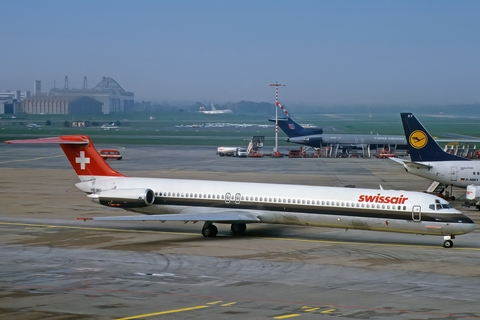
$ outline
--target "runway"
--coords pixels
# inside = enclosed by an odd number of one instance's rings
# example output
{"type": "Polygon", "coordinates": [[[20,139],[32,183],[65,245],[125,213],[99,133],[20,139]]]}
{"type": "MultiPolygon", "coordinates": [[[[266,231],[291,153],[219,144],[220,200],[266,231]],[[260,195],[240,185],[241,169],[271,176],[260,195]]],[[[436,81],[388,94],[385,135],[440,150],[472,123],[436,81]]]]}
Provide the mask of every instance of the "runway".
{"type": "MultiPolygon", "coordinates": [[[[455,239],[453,249],[442,248],[443,238],[389,233],[290,226],[249,225],[245,236],[232,237],[228,225],[219,225],[219,236],[210,239],[200,236],[201,224],[161,223],[82,222],[75,217],[126,214],[93,203],[74,187],[78,179],[58,146],[0,146],[1,207],[0,212],[1,280],[0,318],[31,319],[145,319],[175,318],[222,319],[311,319],[330,316],[352,319],[379,319],[388,317],[398,319],[480,319],[478,300],[480,296],[480,236],[478,230],[455,239]]],[[[125,160],[108,162],[117,170],[127,175],[176,178],[228,180],[337,186],[354,185],[358,187],[377,188],[380,183],[385,189],[423,190],[430,184],[427,180],[405,173],[402,167],[392,161],[377,159],[241,159],[215,156],[215,149],[206,147],[118,146],[125,160]]],[[[477,210],[461,208],[462,201],[451,203],[478,222],[480,218],[477,210]]]]}

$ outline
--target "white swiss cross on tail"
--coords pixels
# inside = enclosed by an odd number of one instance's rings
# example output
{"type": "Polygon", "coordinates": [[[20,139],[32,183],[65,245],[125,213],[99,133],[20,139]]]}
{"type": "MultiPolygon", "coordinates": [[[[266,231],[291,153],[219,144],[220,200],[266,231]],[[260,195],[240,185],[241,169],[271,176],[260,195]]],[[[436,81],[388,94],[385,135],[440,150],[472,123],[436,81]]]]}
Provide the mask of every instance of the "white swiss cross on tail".
{"type": "Polygon", "coordinates": [[[76,163],[79,163],[80,165],[81,170],[85,170],[86,166],[86,164],[89,164],[90,162],[90,158],[86,157],[88,158],[85,157],[85,153],[84,151],[80,151],[80,156],[75,158],[76,163]]]}

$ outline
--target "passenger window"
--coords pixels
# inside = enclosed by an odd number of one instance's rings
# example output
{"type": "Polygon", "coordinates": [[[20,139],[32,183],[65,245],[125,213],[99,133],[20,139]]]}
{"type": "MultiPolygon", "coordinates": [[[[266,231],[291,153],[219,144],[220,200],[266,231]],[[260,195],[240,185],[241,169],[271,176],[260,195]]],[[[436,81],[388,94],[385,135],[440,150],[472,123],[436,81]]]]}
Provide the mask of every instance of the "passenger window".
{"type": "Polygon", "coordinates": [[[307,204],[310,204],[310,200],[307,200],[307,204]]]}
{"type": "Polygon", "coordinates": [[[325,205],[325,201],[322,201],[321,204],[324,205],[325,205]]]}

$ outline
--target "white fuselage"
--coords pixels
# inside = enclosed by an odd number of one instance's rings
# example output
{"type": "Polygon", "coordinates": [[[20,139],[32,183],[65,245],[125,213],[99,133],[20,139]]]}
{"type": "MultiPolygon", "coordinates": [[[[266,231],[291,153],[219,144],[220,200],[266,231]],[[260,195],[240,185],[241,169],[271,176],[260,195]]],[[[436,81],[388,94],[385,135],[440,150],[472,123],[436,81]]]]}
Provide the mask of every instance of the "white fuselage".
{"type": "Polygon", "coordinates": [[[471,232],[475,227],[473,221],[449,205],[445,200],[429,194],[405,191],[326,187],[273,184],[169,179],[117,177],[119,178],[98,177],[93,181],[85,181],[77,183],[77,187],[86,193],[100,193],[107,190],[145,188],[154,191],[156,201],[151,205],[127,210],[145,214],[210,213],[232,211],[244,211],[257,216],[260,222],[269,223],[383,231],[435,235],[456,235],[471,232]]]}
{"type": "Polygon", "coordinates": [[[476,185],[480,184],[480,162],[467,160],[465,161],[442,161],[418,162],[418,165],[414,162],[405,162],[404,166],[408,172],[431,180],[437,181],[445,185],[450,185],[458,187],[465,188],[469,185],[475,184],[476,185]]]}

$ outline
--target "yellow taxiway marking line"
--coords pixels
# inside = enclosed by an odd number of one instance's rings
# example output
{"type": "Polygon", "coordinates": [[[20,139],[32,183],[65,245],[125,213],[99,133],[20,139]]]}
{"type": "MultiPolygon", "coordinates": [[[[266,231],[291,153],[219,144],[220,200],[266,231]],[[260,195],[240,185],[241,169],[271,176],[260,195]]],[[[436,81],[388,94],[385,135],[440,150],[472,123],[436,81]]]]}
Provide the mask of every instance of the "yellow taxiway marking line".
{"type": "Polygon", "coordinates": [[[275,319],[284,319],[296,317],[301,316],[301,314],[289,314],[285,315],[273,317],[275,319]]]}
{"type": "Polygon", "coordinates": [[[199,305],[201,306],[196,306],[184,308],[176,309],[169,310],[152,313],[133,316],[121,318],[117,318],[117,320],[127,320],[143,318],[161,315],[171,314],[176,313],[189,311],[207,308],[209,308],[209,306],[203,305],[199,305]]]}
{"type": "Polygon", "coordinates": [[[12,160],[0,162],[0,164],[12,163],[17,162],[25,162],[38,160],[47,159],[62,157],[64,157],[64,154],[59,155],[46,157],[42,157],[27,159],[12,160]]]}
{"type": "Polygon", "coordinates": [[[214,301],[212,302],[205,303],[208,305],[213,305],[218,304],[224,301],[214,301]]]}
{"type": "Polygon", "coordinates": [[[226,303],[221,305],[222,307],[226,307],[231,306],[237,303],[235,302],[229,302],[231,303],[226,303]]]}
{"type": "Polygon", "coordinates": [[[331,313],[337,310],[335,309],[326,309],[328,310],[323,310],[319,312],[323,314],[329,313],[331,313]]]}
{"type": "MultiPolygon", "coordinates": [[[[148,230],[122,229],[91,227],[69,226],[26,223],[4,222],[0,222],[0,225],[12,225],[30,227],[58,228],[82,230],[114,232],[135,233],[158,234],[180,235],[184,235],[200,237],[200,233],[177,232],[159,231],[148,230]]],[[[410,247],[431,249],[432,248],[440,248],[439,246],[431,245],[407,244],[382,243],[364,242],[349,242],[345,241],[323,240],[305,239],[285,238],[263,237],[244,237],[247,239],[257,239],[281,241],[303,242],[314,243],[336,244],[349,245],[367,245],[395,247],[410,247]]],[[[456,247],[448,249],[450,250],[480,251],[480,248],[469,248],[456,247]]]]}
{"type": "Polygon", "coordinates": [[[321,308],[312,307],[314,308],[307,308],[309,307],[305,308],[306,307],[302,308],[302,311],[307,312],[311,312],[319,310],[321,308]]]}

